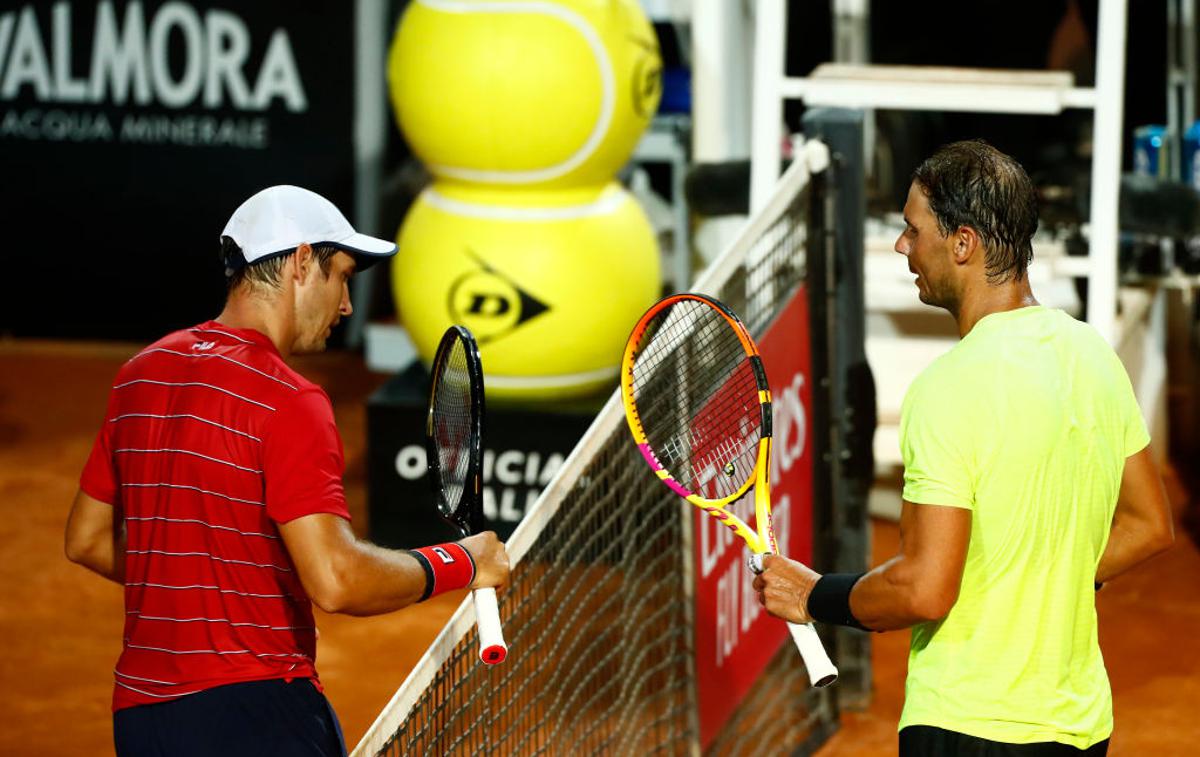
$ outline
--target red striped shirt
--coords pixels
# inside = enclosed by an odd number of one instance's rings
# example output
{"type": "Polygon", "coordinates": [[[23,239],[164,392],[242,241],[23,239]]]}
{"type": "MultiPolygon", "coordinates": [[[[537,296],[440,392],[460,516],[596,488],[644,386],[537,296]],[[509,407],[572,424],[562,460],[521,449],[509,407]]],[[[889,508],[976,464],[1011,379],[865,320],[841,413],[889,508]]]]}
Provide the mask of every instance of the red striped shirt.
{"type": "Polygon", "coordinates": [[[81,489],[94,498],[117,506],[126,528],[124,648],[115,670],[113,709],[164,701],[225,683],[276,678],[315,678],[316,639],[311,606],[276,525],[313,513],[331,513],[348,519],[342,482],[344,458],[329,399],[322,389],[291,370],[265,335],[209,322],[169,335],[138,354],[120,369],[110,396],[106,417],[81,478],[81,489]]]}

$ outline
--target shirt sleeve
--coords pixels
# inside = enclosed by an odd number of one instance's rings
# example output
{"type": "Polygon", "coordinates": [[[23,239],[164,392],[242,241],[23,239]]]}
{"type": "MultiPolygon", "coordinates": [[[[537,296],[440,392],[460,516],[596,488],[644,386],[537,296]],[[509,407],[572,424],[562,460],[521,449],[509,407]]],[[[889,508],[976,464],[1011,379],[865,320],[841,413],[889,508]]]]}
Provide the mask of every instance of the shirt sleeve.
{"type": "Polygon", "coordinates": [[[953,398],[954,394],[941,391],[935,381],[930,381],[928,376],[920,376],[910,388],[902,404],[900,430],[900,441],[904,470],[903,498],[911,503],[950,506],[973,510],[975,501],[975,476],[972,463],[974,446],[969,415],[953,398]]]}
{"type": "Polygon", "coordinates": [[[1120,390],[1124,398],[1124,406],[1123,410],[1124,426],[1123,430],[1124,456],[1127,458],[1145,449],[1150,443],[1151,439],[1141,410],[1127,373],[1117,360],[1122,379],[1120,390]]]}
{"type": "Polygon", "coordinates": [[[304,389],[291,401],[278,408],[269,423],[264,440],[264,471],[267,515],[276,522],[283,523],[311,514],[327,513],[350,519],[345,500],[343,483],[344,457],[341,439],[336,427],[330,402],[326,394],[318,388],[304,389]]]}
{"type": "Polygon", "coordinates": [[[115,424],[112,421],[114,414],[114,399],[111,391],[106,413],[82,472],[79,486],[82,491],[94,499],[112,505],[118,505],[119,487],[112,452],[112,437],[115,424]]]}

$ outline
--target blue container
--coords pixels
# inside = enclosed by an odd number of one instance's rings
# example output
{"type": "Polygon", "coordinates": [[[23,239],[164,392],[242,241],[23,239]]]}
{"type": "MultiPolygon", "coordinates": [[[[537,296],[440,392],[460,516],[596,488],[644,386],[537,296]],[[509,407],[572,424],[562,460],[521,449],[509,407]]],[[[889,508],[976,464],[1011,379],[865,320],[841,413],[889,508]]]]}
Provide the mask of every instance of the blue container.
{"type": "Polygon", "coordinates": [[[1200,190],[1200,120],[1190,126],[1184,135],[1182,151],[1182,170],[1181,177],[1182,181],[1196,189],[1200,190]]]}
{"type": "Polygon", "coordinates": [[[1165,178],[1170,176],[1167,136],[1166,126],[1156,125],[1146,125],[1137,128],[1134,133],[1134,173],[1165,178]]]}

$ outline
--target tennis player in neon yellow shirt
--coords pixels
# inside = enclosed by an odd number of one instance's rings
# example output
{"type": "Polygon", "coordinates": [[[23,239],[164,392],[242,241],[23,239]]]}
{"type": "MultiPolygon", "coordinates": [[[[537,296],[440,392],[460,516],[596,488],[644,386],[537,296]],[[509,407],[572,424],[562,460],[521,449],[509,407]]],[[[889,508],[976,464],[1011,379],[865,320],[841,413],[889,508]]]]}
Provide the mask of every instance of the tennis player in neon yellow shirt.
{"type": "Polygon", "coordinates": [[[1126,373],[1112,349],[1095,330],[1064,313],[1037,304],[1026,273],[1037,219],[1035,188],[1018,162],[980,141],[944,146],[916,170],[904,210],[906,225],[895,250],[906,257],[922,302],[946,309],[955,317],[962,340],[915,379],[903,402],[900,435],[905,471],[899,555],[866,574],[818,574],[798,562],[770,557],[754,585],[768,611],[793,622],[820,621],[880,631],[913,627],[905,703],[899,726],[900,755],[1105,755],[1113,727],[1111,690],[1098,643],[1095,587],[1170,546],[1173,536],[1169,505],[1147,446],[1150,440],[1126,373]]]}

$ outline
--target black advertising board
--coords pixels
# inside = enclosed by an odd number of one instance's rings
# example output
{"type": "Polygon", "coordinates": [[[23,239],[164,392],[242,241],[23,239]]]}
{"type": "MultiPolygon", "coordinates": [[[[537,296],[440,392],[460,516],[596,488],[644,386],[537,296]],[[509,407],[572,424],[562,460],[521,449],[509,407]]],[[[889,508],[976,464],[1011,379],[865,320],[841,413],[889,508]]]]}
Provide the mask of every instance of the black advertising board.
{"type": "Polygon", "coordinates": [[[21,336],[101,337],[146,340],[217,314],[225,291],[216,253],[220,231],[239,202],[269,184],[292,183],[321,192],[354,219],[355,3],[261,0],[251,3],[60,0],[56,2],[0,3],[0,209],[13,284],[4,298],[0,331],[21,336]]]}
{"type": "MultiPolygon", "coordinates": [[[[417,362],[381,387],[368,401],[367,432],[369,535],[372,541],[389,547],[410,548],[457,539],[457,533],[437,516],[427,472],[424,432],[428,405],[429,380],[426,370],[417,362]]],[[[484,419],[483,506],[487,526],[506,540],[598,414],[605,397],[566,403],[515,404],[488,400],[484,419]]]]}

